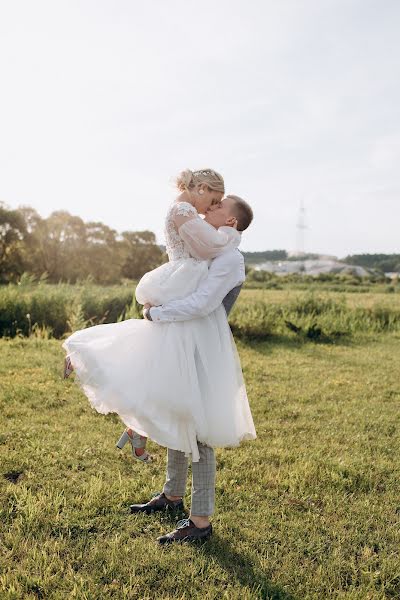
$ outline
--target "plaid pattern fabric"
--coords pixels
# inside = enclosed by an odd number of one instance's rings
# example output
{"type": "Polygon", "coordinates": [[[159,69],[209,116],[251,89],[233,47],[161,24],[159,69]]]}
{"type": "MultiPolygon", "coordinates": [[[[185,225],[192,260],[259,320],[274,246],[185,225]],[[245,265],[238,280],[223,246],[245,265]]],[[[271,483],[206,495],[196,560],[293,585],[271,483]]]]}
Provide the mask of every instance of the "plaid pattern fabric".
{"type": "MultiPolygon", "coordinates": [[[[192,463],[191,515],[199,516],[210,516],[214,513],[215,501],[215,492],[216,462],[214,449],[198,442],[198,446],[200,457],[200,461],[192,463]]],[[[163,492],[169,496],[179,496],[183,497],[185,494],[188,470],[188,459],[183,452],[167,448],[167,468],[166,481],[163,488],[163,492]]]]}

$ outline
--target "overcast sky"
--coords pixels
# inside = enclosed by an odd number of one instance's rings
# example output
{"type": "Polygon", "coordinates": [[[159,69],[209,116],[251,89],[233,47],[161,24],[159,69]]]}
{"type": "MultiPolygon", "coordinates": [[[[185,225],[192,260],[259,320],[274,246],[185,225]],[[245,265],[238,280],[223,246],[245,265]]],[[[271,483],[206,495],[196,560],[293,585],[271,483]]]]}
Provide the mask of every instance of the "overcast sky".
{"type": "Polygon", "coordinates": [[[227,191],[245,197],[254,208],[255,222],[243,236],[242,250],[296,249],[296,224],[300,202],[304,202],[307,224],[305,250],[339,255],[368,252],[400,252],[400,0],[89,0],[0,0],[0,199],[13,207],[23,204],[34,206],[43,217],[62,208],[87,220],[100,220],[120,231],[151,229],[163,243],[163,218],[174,192],[171,180],[181,169],[211,167],[224,174],[227,191]]]}

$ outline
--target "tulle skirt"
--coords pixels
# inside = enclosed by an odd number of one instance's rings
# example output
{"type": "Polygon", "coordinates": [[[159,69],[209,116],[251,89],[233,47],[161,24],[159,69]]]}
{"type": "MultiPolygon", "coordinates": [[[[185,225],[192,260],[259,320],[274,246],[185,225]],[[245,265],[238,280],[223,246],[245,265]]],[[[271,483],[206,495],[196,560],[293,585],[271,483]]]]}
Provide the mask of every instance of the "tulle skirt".
{"type": "Polygon", "coordinates": [[[97,325],[74,333],[62,344],[75,370],[77,380],[93,407],[100,413],[118,413],[125,425],[163,446],[183,452],[195,462],[199,460],[197,441],[212,447],[235,447],[243,440],[256,439],[256,434],[247,396],[238,354],[226,316],[225,309],[221,306],[208,316],[183,322],[155,323],[140,319],[131,319],[117,323],[97,325]]]}
{"type": "Polygon", "coordinates": [[[143,275],[136,287],[135,293],[137,301],[141,304],[150,303],[155,307],[173,300],[184,298],[195,291],[198,287],[201,281],[206,278],[208,271],[208,261],[191,258],[184,258],[167,262],[143,275]]]}

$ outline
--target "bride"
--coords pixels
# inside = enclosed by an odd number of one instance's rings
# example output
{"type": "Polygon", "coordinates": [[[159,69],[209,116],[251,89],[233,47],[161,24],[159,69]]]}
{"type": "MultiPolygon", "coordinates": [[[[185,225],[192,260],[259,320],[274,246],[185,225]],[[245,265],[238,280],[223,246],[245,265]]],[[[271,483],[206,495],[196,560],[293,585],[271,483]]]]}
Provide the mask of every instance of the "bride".
{"type": "MultiPolygon", "coordinates": [[[[227,320],[224,307],[220,307],[208,316],[187,321],[157,324],[141,319],[130,319],[123,322],[99,325],[75,332],[63,344],[71,370],[75,371],[78,382],[93,407],[100,413],[117,413],[128,428],[143,438],[150,438],[160,445],[183,452],[195,462],[199,461],[197,441],[212,447],[237,446],[242,440],[256,437],[236,347],[227,320]]],[[[177,177],[177,188],[181,192],[167,212],[165,227],[166,246],[169,262],[146,274],[136,288],[136,299],[142,304],[156,305],[184,297],[193,292],[207,275],[209,260],[231,247],[237,247],[241,236],[232,225],[215,229],[200,217],[211,206],[220,202],[224,193],[223,178],[211,169],[196,171],[185,170],[177,177]]]]}

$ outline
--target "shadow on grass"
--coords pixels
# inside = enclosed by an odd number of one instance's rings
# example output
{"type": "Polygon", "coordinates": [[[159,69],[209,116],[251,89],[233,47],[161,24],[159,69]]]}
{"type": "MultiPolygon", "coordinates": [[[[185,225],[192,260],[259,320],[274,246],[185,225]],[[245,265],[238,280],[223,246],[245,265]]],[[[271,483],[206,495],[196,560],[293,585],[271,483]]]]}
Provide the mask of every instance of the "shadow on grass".
{"type": "MultiPolygon", "coordinates": [[[[296,600],[296,598],[278,586],[270,582],[267,576],[259,569],[255,568],[253,559],[247,556],[242,552],[238,552],[233,545],[224,538],[220,537],[217,533],[213,533],[212,537],[206,541],[195,542],[202,554],[217,561],[220,567],[227,572],[230,580],[235,580],[243,586],[247,587],[255,594],[254,598],[259,598],[263,600],[296,600]]],[[[166,511],[153,513],[163,525],[175,527],[178,520],[189,517],[189,512],[186,508],[183,511],[173,512],[166,511]]]]}
{"type": "Polygon", "coordinates": [[[344,336],[333,341],[304,339],[299,337],[290,337],[280,334],[269,335],[267,338],[253,338],[238,336],[234,336],[239,342],[245,345],[251,346],[252,350],[260,352],[263,354],[268,354],[268,351],[272,351],[274,347],[280,347],[288,349],[296,350],[306,346],[316,346],[333,345],[337,346],[348,347],[361,344],[363,341],[344,336]]]}
{"type": "Polygon", "coordinates": [[[265,600],[296,600],[295,597],[284,590],[280,587],[270,582],[268,578],[260,569],[256,569],[254,565],[254,561],[243,553],[236,551],[233,544],[213,533],[209,541],[201,545],[201,549],[203,554],[208,556],[218,562],[219,566],[229,574],[230,579],[235,580],[242,585],[248,587],[256,596],[255,597],[265,600]]]}

